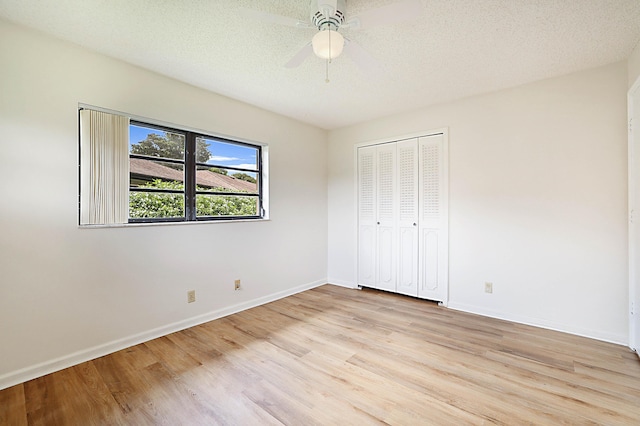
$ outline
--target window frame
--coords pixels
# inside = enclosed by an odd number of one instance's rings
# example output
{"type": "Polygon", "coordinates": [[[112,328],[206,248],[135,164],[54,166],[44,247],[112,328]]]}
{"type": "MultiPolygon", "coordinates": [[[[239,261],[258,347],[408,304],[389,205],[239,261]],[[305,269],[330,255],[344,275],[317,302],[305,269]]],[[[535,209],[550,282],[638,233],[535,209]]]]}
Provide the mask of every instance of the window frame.
{"type": "Polygon", "coordinates": [[[135,158],[183,165],[184,173],[183,190],[158,189],[154,188],[133,188],[129,185],[129,192],[163,193],[168,194],[184,194],[184,216],[167,218],[134,218],[128,217],[128,224],[153,223],[172,223],[195,222],[227,221],[242,220],[265,220],[266,214],[264,199],[264,189],[263,146],[197,131],[176,127],[171,127],[153,123],[136,118],[130,118],[130,125],[183,135],[184,139],[184,159],[180,160],[129,153],[129,160],[135,158]],[[207,139],[219,142],[248,147],[256,150],[256,162],[257,170],[219,164],[197,163],[196,157],[197,138],[207,139]],[[197,191],[196,174],[199,166],[227,169],[242,172],[255,173],[257,177],[257,193],[227,192],[210,190],[206,191],[197,191]],[[197,216],[196,201],[198,195],[231,196],[253,197],[257,199],[257,215],[243,216],[197,216]]]}

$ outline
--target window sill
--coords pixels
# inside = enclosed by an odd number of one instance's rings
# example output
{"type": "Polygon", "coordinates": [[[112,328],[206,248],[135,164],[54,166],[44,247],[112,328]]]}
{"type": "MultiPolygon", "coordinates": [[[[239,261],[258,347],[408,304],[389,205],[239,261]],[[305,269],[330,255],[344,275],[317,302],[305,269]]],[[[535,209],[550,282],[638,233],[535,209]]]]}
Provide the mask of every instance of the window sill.
{"type": "Polygon", "coordinates": [[[203,225],[223,223],[236,223],[259,222],[271,221],[271,218],[262,218],[260,219],[225,219],[202,221],[193,221],[171,222],[132,223],[120,224],[89,225],[78,225],[78,229],[114,228],[144,227],[155,226],[172,226],[195,225],[203,225]]]}

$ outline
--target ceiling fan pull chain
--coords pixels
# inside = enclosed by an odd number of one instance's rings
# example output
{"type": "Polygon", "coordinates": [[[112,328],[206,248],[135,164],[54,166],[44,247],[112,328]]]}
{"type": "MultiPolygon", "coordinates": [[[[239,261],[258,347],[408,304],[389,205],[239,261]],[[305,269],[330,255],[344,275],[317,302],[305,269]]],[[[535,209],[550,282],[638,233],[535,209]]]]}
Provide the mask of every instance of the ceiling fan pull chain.
{"type": "Polygon", "coordinates": [[[329,64],[330,60],[328,58],[326,61],[326,76],[325,83],[329,83],[330,82],[329,77],[329,64]]]}

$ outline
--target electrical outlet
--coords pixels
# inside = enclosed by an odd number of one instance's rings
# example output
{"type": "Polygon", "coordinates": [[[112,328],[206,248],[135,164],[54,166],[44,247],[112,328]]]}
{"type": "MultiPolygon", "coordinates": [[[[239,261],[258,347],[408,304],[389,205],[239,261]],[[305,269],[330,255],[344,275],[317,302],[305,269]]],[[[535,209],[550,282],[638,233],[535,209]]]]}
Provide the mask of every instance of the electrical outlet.
{"type": "Polygon", "coordinates": [[[195,290],[191,290],[187,292],[187,301],[188,303],[192,303],[196,301],[196,299],[195,290]]]}
{"type": "Polygon", "coordinates": [[[241,281],[242,280],[239,279],[235,280],[234,287],[235,290],[240,290],[241,286],[241,281]]]}
{"type": "Polygon", "coordinates": [[[490,282],[485,282],[485,293],[492,293],[493,291],[493,284],[490,282]]]}

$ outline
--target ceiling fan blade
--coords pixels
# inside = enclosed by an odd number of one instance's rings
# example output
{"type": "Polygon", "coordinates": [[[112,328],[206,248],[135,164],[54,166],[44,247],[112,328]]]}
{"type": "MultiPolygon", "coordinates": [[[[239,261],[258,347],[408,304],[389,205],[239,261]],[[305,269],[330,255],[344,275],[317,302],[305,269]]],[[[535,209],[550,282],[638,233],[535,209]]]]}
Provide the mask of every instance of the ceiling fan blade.
{"type": "Polygon", "coordinates": [[[382,64],[367,51],[358,44],[350,40],[345,38],[344,53],[352,59],[361,70],[369,74],[382,74],[383,72],[382,64]]]}
{"type": "Polygon", "coordinates": [[[290,60],[285,64],[285,68],[294,68],[300,66],[304,60],[308,57],[313,53],[313,49],[311,43],[308,43],[290,60]]]}
{"type": "Polygon", "coordinates": [[[378,26],[394,24],[417,18],[423,11],[423,6],[420,0],[403,0],[386,6],[366,11],[348,20],[344,27],[348,27],[354,29],[367,29],[378,26]]]}
{"type": "Polygon", "coordinates": [[[298,20],[298,19],[288,17],[280,15],[273,14],[252,9],[241,7],[238,12],[244,17],[258,21],[275,24],[294,27],[299,28],[314,28],[310,23],[298,20]]]}

